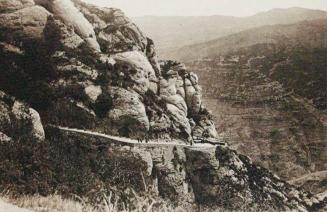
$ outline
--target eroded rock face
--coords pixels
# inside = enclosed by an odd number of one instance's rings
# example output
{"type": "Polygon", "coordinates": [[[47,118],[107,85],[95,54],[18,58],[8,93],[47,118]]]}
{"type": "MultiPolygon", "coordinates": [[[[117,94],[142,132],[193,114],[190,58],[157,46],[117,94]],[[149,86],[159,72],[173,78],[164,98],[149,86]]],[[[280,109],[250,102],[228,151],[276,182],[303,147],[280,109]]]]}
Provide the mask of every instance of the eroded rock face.
{"type": "Polygon", "coordinates": [[[162,63],[162,77],[160,79],[160,89],[159,93],[161,98],[167,102],[168,111],[179,121],[177,126],[183,132],[190,133],[194,136],[203,137],[217,137],[216,129],[209,112],[206,109],[202,103],[202,93],[201,88],[198,83],[198,77],[193,73],[187,72],[184,64],[172,61],[167,61],[162,63]]]}
{"type": "Polygon", "coordinates": [[[144,95],[150,88],[150,83],[156,83],[156,78],[155,73],[150,63],[144,54],[138,51],[127,51],[129,52],[119,53],[114,55],[114,59],[116,62],[116,69],[119,70],[120,80],[121,86],[127,89],[131,89],[142,95],[144,95]]]}
{"type": "Polygon", "coordinates": [[[97,52],[100,52],[100,47],[97,41],[95,33],[92,25],[88,21],[82,13],[75,7],[74,3],[70,0],[56,0],[52,1],[49,1],[48,5],[47,5],[49,10],[57,17],[61,20],[62,20],[64,24],[72,26],[74,29],[75,33],[79,35],[88,45],[91,49],[97,52]]]}
{"type": "Polygon", "coordinates": [[[0,62],[4,70],[0,73],[0,88],[27,102],[39,111],[45,123],[61,125],[78,128],[84,128],[101,130],[113,134],[127,135],[133,137],[141,136],[190,139],[194,133],[199,136],[216,137],[214,126],[202,103],[202,95],[197,76],[187,71],[184,65],[176,62],[168,61],[159,64],[155,50],[154,42],[148,38],[118,9],[101,8],[86,4],[77,0],[40,0],[34,1],[22,1],[4,2],[2,11],[0,15],[0,30],[1,57],[5,59],[0,62]],[[22,88],[18,88],[12,82],[21,81],[22,88]],[[33,86],[29,83],[30,79],[38,83],[33,86]]]}
{"type": "Polygon", "coordinates": [[[113,128],[117,129],[119,134],[129,137],[133,137],[133,135],[142,134],[146,133],[149,129],[149,121],[146,115],[146,111],[144,105],[141,100],[141,96],[138,93],[129,91],[122,88],[117,87],[109,88],[110,93],[113,97],[113,104],[111,109],[108,114],[109,119],[113,122],[113,128]]]}
{"type": "MultiPolygon", "coordinates": [[[[290,210],[305,211],[315,207],[320,202],[317,197],[313,197],[304,191],[298,190],[275,176],[265,169],[253,164],[248,157],[241,155],[227,148],[220,148],[205,147],[203,148],[174,148],[170,150],[173,157],[166,157],[169,150],[163,151],[165,155],[163,164],[159,164],[156,168],[160,170],[158,177],[164,176],[163,181],[168,183],[174,189],[166,190],[166,184],[158,185],[160,193],[177,201],[184,201],[187,199],[212,210],[245,210],[245,208],[259,210],[275,211],[282,210],[290,210]]],[[[151,155],[158,157],[155,153],[151,155]]]]}
{"type": "Polygon", "coordinates": [[[29,6],[33,6],[34,5],[34,1],[32,0],[2,0],[0,3],[0,11],[1,13],[6,12],[12,12],[29,6]]]}
{"type": "MultiPolygon", "coordinates": [[[[22,40],[29,39],[41,39],[42,37],[43,30],[45,26],[50,13],[44,8],[36,5],[30,6],[31,2],[28,4],[22,4],[21,7],[25,7],[18,10],[8,13],[0,14],[0,24],[2,41],[6,40],[7,41],[11,42],[15,41],[18,42],[22,40]]],[[[15,8],[20,8],[19,6],[15,8]]]]}
{"type": "Polygon", "coordinates": [[[110,8],[102,8],[87,4],[82,2],[78,0],[73,0],[76,6],[84,15],[87,20],[92,24],[102,51],[102,52],[107,53],[115,53],[136,50],[144,52],[148,45],[147,39],[144,35],[134,23],[132,23],[130,19],[126,17],[122,11],[118,9],[110,8]]]}

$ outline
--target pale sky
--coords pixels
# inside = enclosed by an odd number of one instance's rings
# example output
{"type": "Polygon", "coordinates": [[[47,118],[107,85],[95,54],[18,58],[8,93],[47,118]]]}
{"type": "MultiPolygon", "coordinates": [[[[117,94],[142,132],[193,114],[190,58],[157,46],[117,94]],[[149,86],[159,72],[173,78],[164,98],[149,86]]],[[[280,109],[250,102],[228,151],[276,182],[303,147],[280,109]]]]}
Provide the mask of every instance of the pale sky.
{"type": "Polygon", "coordinates": [[[275,8],[302,7],[313,9],[327,10],[327,0],[83,0],[101,6],[121,8],[128,16],[143,16],[147,15],[166,16],[198,16],[217,15],[240,16],[247,16],[257,14],[255,13],[266,11],[275,8]]]}

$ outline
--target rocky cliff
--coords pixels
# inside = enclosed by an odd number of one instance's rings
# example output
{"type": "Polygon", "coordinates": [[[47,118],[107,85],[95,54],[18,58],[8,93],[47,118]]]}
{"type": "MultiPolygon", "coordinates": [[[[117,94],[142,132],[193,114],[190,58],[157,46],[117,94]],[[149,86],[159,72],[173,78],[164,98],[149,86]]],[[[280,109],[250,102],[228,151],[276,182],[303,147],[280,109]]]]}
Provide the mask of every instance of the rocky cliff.
{"type": "Polygon", "coordinates": [[[251,208],[283,210],[295,209],[305,211],[320,206],[320,200],[287,184],[264,169],[252,164],[249,159],[227,148],[181,146],[176,144],[160,146],[116,146],[97,138],[66,134],[58,131],[53,131],[50,126],[57,125],[134,138],[146,138],[168,141],[176,139],[182,143],[191,142],[192,136],[207,137],[216,137],[217,133],[210,113],[202,104],[202,94],[197,75],[187,70],[183,64],[172,61],[158,61],[153,40],[145,36],[120,10],[111,8],[101,8],[86,4],[77,0],[1,0],[0,5],[0,89],[5,91],[0,93],[0,130],[1,148],[3,152],[0,165],[1,175],[0,190],[11,188],[20,193],[42,193],[47,194],[55,192],[84,194],[104,187],[113,186],[122,191],[128,187],[138,190],[147,182],[158,190],[154,193],[184,208],[188,205],[216,210],[221,209],[231,209],[240,210],[244,206],[251,208]],[[48,126],[45,134],[42,126],[48,126]]]}
{"type": "Polygon", "coordinates": [[[196,75],[187,71],[183,65],[177,63],[167,62],[159,63],[156,57],[153,41],[145,36],[119,9],[99,8],[76,1],[62,1],[2,1],[0,18],[1,62],[0,88],[9,94],[26,101],[40,112],[45,123],[101,130],[105,132],[132,137],[146,136],[189,139],[193,135],[212,137],[216,136],[214,125],[201,101],[201,92],[196,75]]]}
{"type": "MultiPolygon", "coordinates": [[[[108,185],[114,185],[122,190],[127,187],[132,188],[139,192],[149,191],[174,205],[182,211],[204,211],[208,210],[213,211],[227,210],[236,211],[240,210],[245,211],[288,211],[292,210],[301,211],[320,209],[324,203],[322,198],[316,197],[307,192],[295,188],[271,173],[266,169],[252,163],[248,157],[241,155],[227,147],[217,147],[209,145],[197,146],[191,146],[162,144],[133,144],[111,143],[105,138],[100,138],[96,135],[92,136],[75,132],[66,132],[51,128],[46,132],[57,136],[52,143],[57,144],[56,151],[60,151],[64,160],[75,164],[84,164],[85,175],[91,174],[99,177],[108,185]],[[93,161],[97,159],[97,166],[91,167],[93,161]],[[79,154],[78,160],[74,154],[79,154]],[[79,150],[80,146],[85,148],[79,150]]],[[[75,173],[73,179],[78,179],[82,177],[75,173]]],[[[85,191],[89,192],[86,186],[85,191]]]]}

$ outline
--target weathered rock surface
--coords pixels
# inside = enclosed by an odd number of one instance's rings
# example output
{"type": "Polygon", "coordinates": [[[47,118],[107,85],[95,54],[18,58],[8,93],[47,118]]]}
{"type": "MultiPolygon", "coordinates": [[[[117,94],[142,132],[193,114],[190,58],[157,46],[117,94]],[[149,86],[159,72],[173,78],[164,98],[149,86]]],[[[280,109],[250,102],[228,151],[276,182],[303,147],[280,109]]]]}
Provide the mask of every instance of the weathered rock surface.
{"type": "Polygon", "coordinates": [[[75,7],[74,3],[70,0],[56,0],[52,1],[48,1],[48,3],[44,6],[53,13],[55,17],[59,18],[65,25],[69,25],[73,27],[74,28],[74,32],[82,38],[88,45],[88,47],[97,52],[100,52],[100,47],[97,41],[95,33],[92,25],[88,21],[82,13],[75,7]]]}
{"type": "Polygon", "coordinates": [[[12,12],[29,6],[33,6],[34,4],[33,0],[2,0],[0,3],[0,12],[12,12]]]}
{"type": "Polygon", "coordinates": [[[50,14],[47,10],[42,7],[36,5],[28,6],[31,4],[23,4],[20,6],[25,8],[18,9],[10,13],[0,14],[1,36],[2,38],[6,38],[10,41],[14,40],[18,42],[19,40],[29,38],[40,39],[42,36],[43,30],[46,24],[47,19],[50,14]]]}
{"type": "Polygon", "coordinates": [[[113,104],[111,109],[108,115],[109,119],[113,121],[113,127],[118,129],[118,131],[121,130],[120,134],[127,136],[132,137],[135,131],[136,134],[142,132],[146,133],[149,129],[149,121],[146,115],[146,111],[144,106],[141,100],[141,96],[135,92],[128,91],[122,88],[112,87],[109,92],[114,96],[113,100],[113,104]]]}
{"type": "Polygon", "coordinates": [[[150,88],[150,82],[156,83],[156,78],[155,73],[150,63],[144,54],[138,51],[127,51],[129,52],[119,53],[114,55],[114,59],[116,62],[115,66],[119,71],[120,79],[120,84],[126,89],[130,89],[135,91],[141,95],[144,95],[150,88]]]}
{"type": "Polygon", "coordinates": [[[28,137],[32,140],[43,141],[45,138],[45,134],[41,120],[39,114],[35,110],[20,102],[0,91],[0,140],[3,142],[10,141],[13,139],[28,137]]]}
{"type": "Polygon", "coordinates": [[[91,24],[92,24],[97,35],[97,39],[101,46],[102,52],[107,53],[115,53],[136,50],[143,52],[145,51],[148,45],[147,37],[142,33],[139,29],[129,18],[127,18],[121,10],[112,8],[100,8],[92,5],[88,5],[81,2],[77,0],[75,0],[76,5],[81,11],[91,24]]]}
{"type": "Polygon", "coordinates": [[[77,1],[66,0],[40,1],[18,1],[11,4],[5,1],[3,8],[9,8],[0,14],[0,31],[1,52],[3,70],[0,75],[0,88],[16,97],[25,101],[30,104],[39,111],[45,123],[76,127],[102,130],[108,133],[119,134],[135,137],[142,136],[190,139],[193,131],[199,136],[216,137],[215,128],[202,103],[201,92],[196,75],[188,72],[182,64],[171,62],[163,62],[161,68],[156,56],[155,49],[153,41],[145,36],[120,10],[107,8],[100,8],[77,1]],[[17,87],[12,82],[20,81],[21,86],[17,87]],[[36,81],[35,85],[31,85],[30,81],[36,81]]]}

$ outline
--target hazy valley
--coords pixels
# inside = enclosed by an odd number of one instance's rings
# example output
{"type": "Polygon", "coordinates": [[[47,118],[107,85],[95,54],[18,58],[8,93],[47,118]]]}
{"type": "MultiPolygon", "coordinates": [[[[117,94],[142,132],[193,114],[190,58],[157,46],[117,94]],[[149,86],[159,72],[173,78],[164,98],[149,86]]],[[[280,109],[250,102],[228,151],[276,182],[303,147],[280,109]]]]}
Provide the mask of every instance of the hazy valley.
{"type": "Polygon", "coordinates": [[[251,16],[247,17],[216,16],[188,17],[161,17],[156,16],[134,17],[132,19],[144,32],[154,40],[160,57],[167,59],[171,51],[190,45],[210,41],[222,37],[240,32],[249,29],[268,25],[285,24],[290,24],[306,20],[310,20],[327,18],[327,11],[312,10],[293,7],[295,8],[283,9],[274,9],[251,16]]]}

